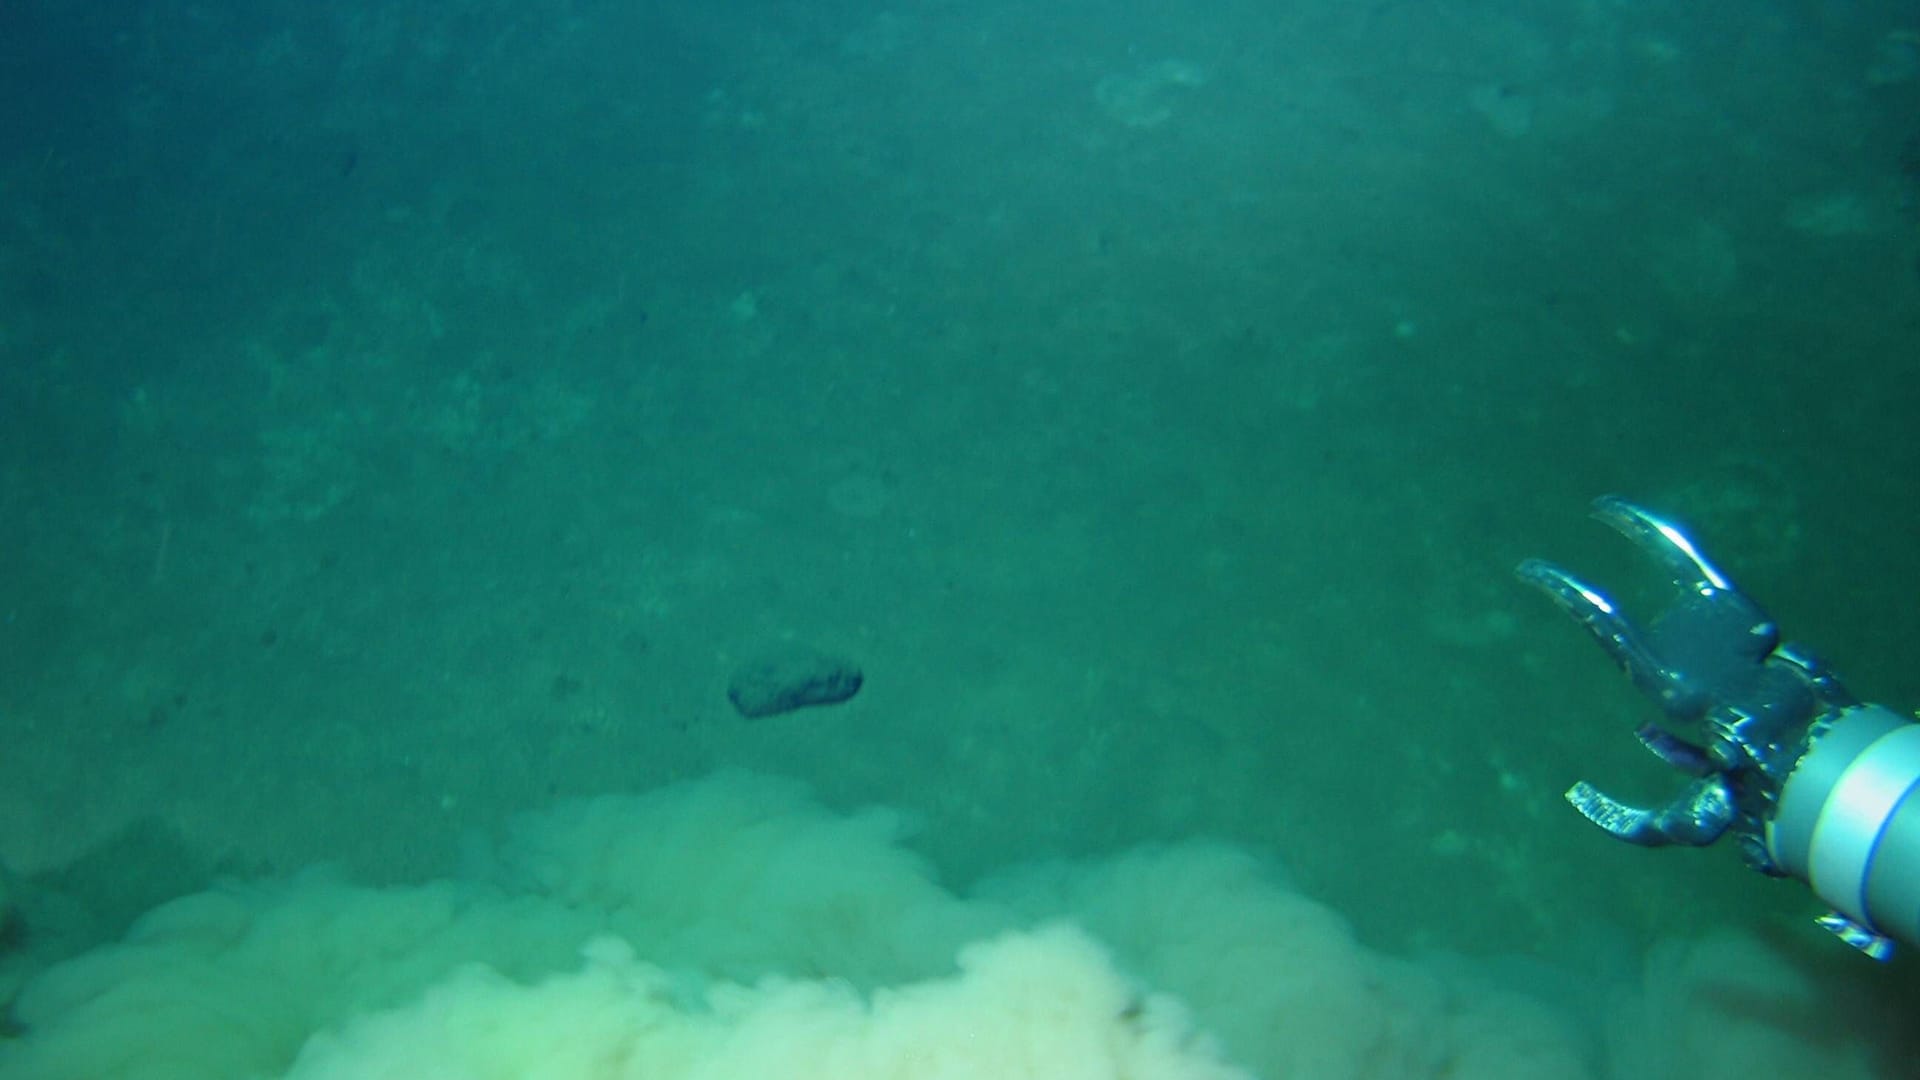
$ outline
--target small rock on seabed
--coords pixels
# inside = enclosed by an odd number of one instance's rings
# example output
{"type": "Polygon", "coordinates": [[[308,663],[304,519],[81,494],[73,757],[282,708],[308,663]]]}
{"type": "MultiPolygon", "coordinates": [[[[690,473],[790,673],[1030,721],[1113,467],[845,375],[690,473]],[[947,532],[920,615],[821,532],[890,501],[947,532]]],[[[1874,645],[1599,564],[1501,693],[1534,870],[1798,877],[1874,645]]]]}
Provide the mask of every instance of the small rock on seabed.
{"type": "Polygon", "coordinates": [[[728,697],[742,717],[753,719],[777,715],[811,706],[835,704],[851,699],[863,685],[863,675],[859,667],[850,661],[801,646],[794,646],[759,656],[737,669],[729,682],[728,697]]]}

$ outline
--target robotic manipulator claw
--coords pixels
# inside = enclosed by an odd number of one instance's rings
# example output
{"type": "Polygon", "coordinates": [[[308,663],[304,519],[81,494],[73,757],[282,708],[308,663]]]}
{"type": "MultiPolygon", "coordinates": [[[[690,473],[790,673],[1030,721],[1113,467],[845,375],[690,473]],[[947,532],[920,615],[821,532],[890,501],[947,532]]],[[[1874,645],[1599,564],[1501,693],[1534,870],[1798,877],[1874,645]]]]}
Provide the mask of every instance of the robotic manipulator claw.
{"type": "Polygon", "coordinates": [[[1530,558],[1516,569],[1521,580],[1538,588],[1585,628],[1665,716],[1666,724],[1643,723],[1634,734],[1655,757],[1693,778],[1673,799],[1655,809],[1630,806],[1582,780],[1565,797],[1581,814],[1617,839],[1641,845],[1706,845],[1732,832],[1748,865],[1766,874],[1799,878],[1835,909],[1819,923],[1870,955],[1885,958],[1894,938],[1920,944],[1920,797],[1907,798],[1920,788],[1920,724],[1881,706],[1859,704],[1819,659],[1781,640],[1777,626],[1757,604],[1740,592],[1679,527],[1624,499],[1608,496],[1595,501],[1594,514],[1656,559],[1676,588],[1675,596],[1645,628],[1634,625],[1605,594],[1555,565],[1530,558]]]}

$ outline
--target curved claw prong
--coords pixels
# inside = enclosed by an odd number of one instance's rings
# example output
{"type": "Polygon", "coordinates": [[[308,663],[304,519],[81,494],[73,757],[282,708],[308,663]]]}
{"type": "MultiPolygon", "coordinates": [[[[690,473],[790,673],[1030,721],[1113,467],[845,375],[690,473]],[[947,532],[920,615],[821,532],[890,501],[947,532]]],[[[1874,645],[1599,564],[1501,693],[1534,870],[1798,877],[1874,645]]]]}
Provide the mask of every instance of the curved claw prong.
{"type": "Polygon", "coordinates": [[[1521,580],[1542,590],[1562,609],[1588,630],[1614,662],[1624,670],[1643,691],[1664,702],[1673,697],[1673,674],[1657,657],[1639,634],[1604,594],[1557,566],[1538,559],[1528,559],[1519,564],[1515,572],[1521,580]]]}
{"type": "Polygon", "coordinates": [[[1646,749],[1667,764],[1695,776],[1703,776],[1718,768],[1705,748],[1685,740],[1653,724],[1644,724],[1635,730],[1635,735],[1646,749]]]}
{"type": "Polygon", "coordinates": [[[1583,780],[1565,792],[1565,798],[1579,813],[1617,839],[1645,847],[1672,845],[1704,846],[1720,838],[1736,817],[1733,794],[1723,777],[1717,774],[1697,780],[1678,798],[1656,811],[1633,807],[1614,799],[1583,780]]]}
{"type": "Polygon", "coordinates": [[[1589,586],[1558,566],[1536,558],[1528,558],[1516,566],[1516,575],[1524,582],[1540,589],[1568,614],[1585,624],[1598,620],[1610,620],[1612,624],[1625,626],[1614,604],[1596,588],[1589,586]]]}
{"type": "Polygon", "coordinates": [[[1612,527],[1661,562],[1676,585],[1695,593],[1709,589],[1728,591],[1734,587],[1679,528],[1621,497],[1609,495],[1596,499],[1592,516],[1612,527]]]}

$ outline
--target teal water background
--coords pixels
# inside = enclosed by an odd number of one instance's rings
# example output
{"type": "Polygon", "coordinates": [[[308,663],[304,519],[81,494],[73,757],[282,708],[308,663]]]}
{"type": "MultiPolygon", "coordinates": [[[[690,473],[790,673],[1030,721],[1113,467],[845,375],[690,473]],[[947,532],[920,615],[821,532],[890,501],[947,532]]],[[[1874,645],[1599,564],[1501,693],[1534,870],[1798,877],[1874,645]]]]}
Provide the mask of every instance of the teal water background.
{"type": "MultiPolygon", "coordinates": [[[[1618,491],[1672,514],[1866,698],[1918,704],[1920,407],[1920,21],[1909,4],[794,3],[70,4],[22,0],[0,15],[0,863],[93,911],[135,910],[221,870],[273,872],[331,860],[374,882],[447,870],[464,834],[571,795],[638,790],[732,766],[799,777],[836,806],[881,801],[921,816],[921,846],[957,881],[1017,860],[1210,834],[1273,853],[1381,948],[1549,954],[1569,963],[1722,924],[1798,941],[1813,902],[1743,871],[1730,851],[1650,854],[1605,841],[1559,795],[1581,777],[1646,800],[1673,788],[1628,734],[1651,713],[1578,630],[1510,577],[1520,557],[1544,554],[1650,602],[1652,568],[1583,514],[1591,496],[1618,491]],[[868,685],[851,704],[748,723],[727,706],[728,674],[767,643],[794,639],[857,657],[868,685]]],[[[1821,979],[1908,982],[1818,947],[1803,950],[1821,979]]]]}

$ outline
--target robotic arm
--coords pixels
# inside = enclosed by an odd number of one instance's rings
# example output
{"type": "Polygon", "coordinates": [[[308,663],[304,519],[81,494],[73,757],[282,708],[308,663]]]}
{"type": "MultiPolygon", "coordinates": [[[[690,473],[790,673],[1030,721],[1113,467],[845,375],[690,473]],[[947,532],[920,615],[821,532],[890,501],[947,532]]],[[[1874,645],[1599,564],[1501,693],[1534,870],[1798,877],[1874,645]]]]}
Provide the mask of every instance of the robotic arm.
{"type": "Polygon", "coordinates": [[[1920,945],[1920,724],[1883,706],[1857,702],[1822,662],[1797,646],[1781,643],[1778,628],[1758,605],[1738,591],[1678,528],[1630,502],[1611,496],[1596,500],[1594,514],[1660,561],[1679,594],[1643,631],[1628,621],[1605,595],[1555,565],[1528,559],[1516,569],[1521,580],[1539,588],[1588,631],[1665,715],[1669,725],[1644,724],[1634,733],[1652,754],[1694,779],[1666,805],[1649,809],[1629,806],[1582,780],[1565,794],[1577,811],[1616,838],[1644,846],[1706,845],[1731,832],[1749,866],[1767,875],[1799,878],[1835,910],[1819,923],[1877,960],[1890,956],[1893,939],[1920,945]]]}

